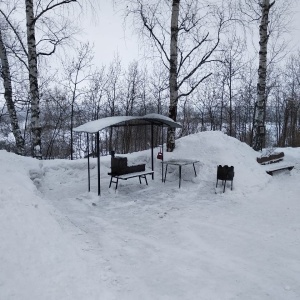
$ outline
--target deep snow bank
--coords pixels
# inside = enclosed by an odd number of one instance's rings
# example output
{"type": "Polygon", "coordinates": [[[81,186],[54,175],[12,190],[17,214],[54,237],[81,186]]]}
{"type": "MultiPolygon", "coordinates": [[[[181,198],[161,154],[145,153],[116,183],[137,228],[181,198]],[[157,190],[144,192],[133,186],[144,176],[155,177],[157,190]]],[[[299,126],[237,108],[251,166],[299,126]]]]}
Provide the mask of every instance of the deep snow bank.
{"type": "Polygon", "coordinates": [[[203,187],[206,186],[213,186],[216,181],[217,165],[225,165],[234,166],[235,170],[234,187],[236,191],[250,192],[264,187],[270,180],[270,176],[266,174],[265,169],[256,162],[256,158],[259,154],[246,144],[219,131],[209,132],[203,132],[187,136],[180,139],[176,142],[176,147],[174,153],[166,153],[165,158],[183,158],[181,157],[196,159],[200,161],[198,168],[198,174],[196,182],[203,187]]]}
{"type": "Polygon", "coordinates": [[[96,278],[87,278],[87,266],[73,248],[71,240],[61,229],[59,225],[51,215],[49,207],[40,197],[30,176],[36,176],[29,170],[33,169],[37,170],[41,169],[37,160],[22,157],[0,150],[0,264],[1,268],[0,277],[0,299],[99,299],[100,291],[100,286],[96,278]]]}

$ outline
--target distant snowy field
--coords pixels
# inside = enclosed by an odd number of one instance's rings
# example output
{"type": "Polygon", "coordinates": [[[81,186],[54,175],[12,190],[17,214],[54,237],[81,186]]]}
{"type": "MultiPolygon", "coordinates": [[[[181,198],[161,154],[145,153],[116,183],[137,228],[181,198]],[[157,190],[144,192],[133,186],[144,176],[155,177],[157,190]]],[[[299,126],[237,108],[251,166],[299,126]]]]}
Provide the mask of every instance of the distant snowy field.
{"type": "MultiPolygon", "coordinates": [[[[65,160],[39,161],[0,151],[0,300],[27,299],[33,300],[68,299],[109,299],[177,300],[260,299],[285,300],[300,299],[300,148],[277,149],[285,153],[284,161],[278,164],[291,164],[296,167],[290,172],[284,172],[271,177],[264,171],[271,166],[261,166],[255,161],[258,154],[245,144],[220,132],[205,132],[185,137],[177,141],[174,153],[165,153],[165,158],[187,158],[200,160],[196,165],[197,178],[191,165],[183,167],[182,186],[178,189],[178,167],[169,167],[166,184],[161,182],[161,161],[155,161],[155,180],[148,179],[149,185],[140,184],[137,178],[119,182],[118,192],[109,187],[110,156],[101,157],[101,197],[97,197],[96,160],[92,158],[91,183],[91,192],[87,193],[87,160],[69,161],[65,160]],[[224,194],[215,189],[217,164],[234,165],[235,173],[232,192],[227,186],[224,194]]],[[[150,150],[127,155],[130,164],[145,163],[150,168],[150,150]]]]}

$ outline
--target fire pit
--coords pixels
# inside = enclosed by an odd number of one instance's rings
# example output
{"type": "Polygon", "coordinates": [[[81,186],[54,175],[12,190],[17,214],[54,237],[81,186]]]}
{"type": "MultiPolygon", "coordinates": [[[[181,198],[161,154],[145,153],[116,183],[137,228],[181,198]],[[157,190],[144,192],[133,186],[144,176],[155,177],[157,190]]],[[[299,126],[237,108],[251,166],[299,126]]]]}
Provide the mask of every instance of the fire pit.
{"type": "Polygon", "coordinates": [[[223,192],[223,193],[225,192],[226,184],[227,181],[231,181],[231,191],[233,186],[234,171],[234,167],[232,166],[229,167],[228,165],[223,166],[219,165],[217,168],[217,177],[216,188],[218,185],[218,181],[221,180],[222,180],[222,184],[224,185],[223,192]]]}

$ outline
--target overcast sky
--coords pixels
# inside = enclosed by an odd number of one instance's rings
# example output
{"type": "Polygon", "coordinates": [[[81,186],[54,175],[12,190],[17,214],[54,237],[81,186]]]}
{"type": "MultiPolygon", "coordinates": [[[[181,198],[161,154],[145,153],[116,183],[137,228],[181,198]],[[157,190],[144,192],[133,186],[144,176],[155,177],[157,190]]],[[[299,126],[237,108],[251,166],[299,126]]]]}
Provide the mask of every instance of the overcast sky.
{"type": "Polygon", "coordinates": [[[103,0],[101,3],[96,16],[90,19],[85,20],[79,25],[84,27],[83,39],[87,39],[94,44],[95,56],[97,60],[96,63],[100,65],[110,63],[117,54],[126,65],[134,59],[138,59],[141,52],[138,45],[138,41],[137,37],[133,32],[131,27],[124,28],[124,20],[121,12],[117,11],[110,0],[103,0]]]}
{"type": "MultiPolygon", "coordinates": [[[[100,67],[102,65],[108,65],[113,60],[116,55],[119,55],[123,63],[126,65],[135,59],[143,61],[143,49],[139,48],[137,36],[133,32],[132,28],[128,24],[127,28],[124,28],[124,20],[121,12],[116,10],[111,1],[103,0],[101,3],[97,13],[97,17],[81,20],[80,26],[84,28],[82,39],[87,40],[94,44],[95,56],[95,64],[100,67]]],[[[296,8],[293,23],[294,30],[291,32],[292,38],[293,49],[300,48],[300,0],[295,0],[296,8]]]]}

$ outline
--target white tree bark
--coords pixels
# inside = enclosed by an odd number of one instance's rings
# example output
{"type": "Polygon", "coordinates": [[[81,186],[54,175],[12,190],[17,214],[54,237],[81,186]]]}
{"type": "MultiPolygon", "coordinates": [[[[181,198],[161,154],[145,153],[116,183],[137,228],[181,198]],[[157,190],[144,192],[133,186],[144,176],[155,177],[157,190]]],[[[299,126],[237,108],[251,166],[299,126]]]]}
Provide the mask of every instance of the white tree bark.
{"type": "MultiPolygon", "coordinates": [[[[169,113],[169,117],[176,121],[177,112],[178,94],[177,72],[178,66],[178,30],[179,32],[178,26],[179,10],[180,0],[173,0],[172,3],[171,29],[170,48],[170,65],[169,80],[170,98],[169,113]]],[[[167,147],[167,151],[170,152],[174,150],[175,146],[175,128],[168,128],[167,147]]]]}
{"type": "Polygon", "coordinates": [[[14,137],[15,137],[17,154],[24,155],[25,153],[24,140],[22,136],[18,121],[14,103],[12,95],[12,89],[10,69],[5,46],[2,37],[2,33],[0,28],[0,59],[2,70],[1,75],[3,79],[4,91],[4,96],[10,119],[11,126],[14,137]]]}
{"type": "Polygon", "coordinates": [[[259,30],[259,34],[260,38],[259,43],[260,47],[259,52],[259,65],[258,72],[257,95],[257,99],[254,120],[253,129],[253,149],[257,151],[261,149],[263,145],[264,135],[264,130],[262,133],[261,129],[264,128],[265,118],[266,94],[267,67],[267,49],[269,36],[268,32],[269,14],[271,8],[275,2],[270,3],[270,0],[261,0],[260,3],[262,13],[260,25],[259,30]]]}
{"type": "Polygon", "coordinates": [[[39,95],[38,76],[37,57],[36,43],[35,32],[35,22],[34,13],[33,0],[25,0],[26,10],[26,25],[27,33],[28,55],[29,79],[31,101],[31,120],[32,142],[32,156],[40,159],[42,158],[41,147],[41,136],[40,113],[40,109],[39,104],[40,100],[39,95]]]}

